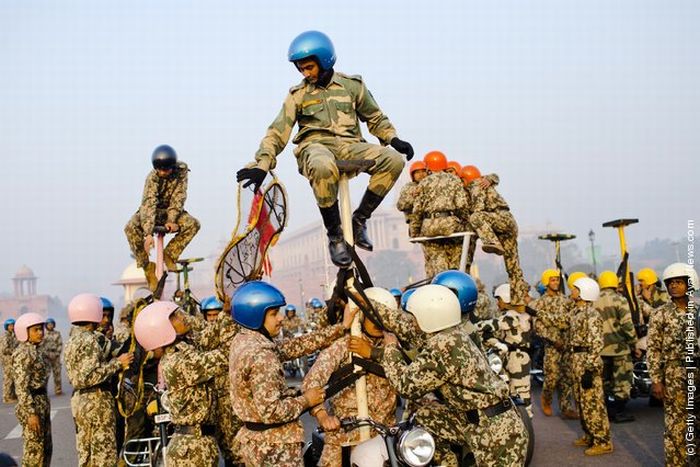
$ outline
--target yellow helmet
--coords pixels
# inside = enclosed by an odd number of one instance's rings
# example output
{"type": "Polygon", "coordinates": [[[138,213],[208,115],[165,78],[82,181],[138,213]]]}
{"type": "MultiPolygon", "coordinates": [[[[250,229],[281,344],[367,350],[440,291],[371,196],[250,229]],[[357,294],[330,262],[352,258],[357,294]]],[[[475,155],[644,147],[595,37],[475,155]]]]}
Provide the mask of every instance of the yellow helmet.
{"type": "Polygon", "coordinates": [[[619,284],[619,280],[615,272],[607,270],[599,274],[598,282],[601,289],[610,288],[617,288],[619,284]]]}
{"type": "Polygon", "coordinates": [[[541,278],[541,282],[544,287],[547,287],[551,278],[560,276],[560,272],[558,270],[554,269],[547,269],[542,273],[541,278]]]}
{"type": "Polygon", "coordinates": [[[650,268],[642,268],[637,274],[637,280],[642,284],[646,286],[658,283],[658,277],[654,270],[650,268]]]}
{"type": "Polygon", "coordinates": [[[569,290],[573,290],[573,285],[575,281],[583,277],[587,277],[587,274],[583,272],[578,271],[570,274],[567,280],[567,283],[569,290]]]}

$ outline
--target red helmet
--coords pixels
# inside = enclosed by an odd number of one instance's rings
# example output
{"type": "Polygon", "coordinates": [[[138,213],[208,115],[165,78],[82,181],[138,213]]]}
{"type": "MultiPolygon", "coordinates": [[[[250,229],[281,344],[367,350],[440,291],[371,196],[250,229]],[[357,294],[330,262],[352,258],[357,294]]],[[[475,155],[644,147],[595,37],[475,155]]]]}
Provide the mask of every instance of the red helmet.
{"type": "Polygon", "coordinates": [[[447,167],[447,159],[443,152],[437,151],[431,151],[426,154],[423,159],[428,169],[432,172],[437,172],[445,170],[447,167]]]}
{"type": "Polygon", "coordinates": [[[409,173],[411,177],[412,181],[414,172],[422,170],[424,171],[427,170],[426,164],[422,161],[419,160],[412,163],[409,169],[409,173]]]}
{"type": "Polygon", "coordinates": [[[477,167],[472,165],[468,165],[461,168],[460,177],[468,183],[476,179],[481,177],[481,173],[477,167]]]}
{"type": "Polygon", "coordinates": [[[447,169],[452,168],[454,169],[456,174],[459,175],[462,168],[462,167],[458,162],[454,161],[449,161],[447,164],[447,169]]]}

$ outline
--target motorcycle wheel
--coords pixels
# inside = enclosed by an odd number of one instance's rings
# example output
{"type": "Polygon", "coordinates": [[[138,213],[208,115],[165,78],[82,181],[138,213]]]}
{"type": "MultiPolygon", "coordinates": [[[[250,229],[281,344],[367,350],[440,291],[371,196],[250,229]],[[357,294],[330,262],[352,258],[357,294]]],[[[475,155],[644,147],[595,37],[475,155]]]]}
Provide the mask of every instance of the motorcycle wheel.
{"type": "Polygon", "coordinates": [[[532,421],[527,412],[524,406],[519,405],[517,408],[519,412],[528,433],[528,441],[526,457],[525,462],[526,467],[530,465],[534,453],[535,443],[535,431],[533,426],[532,421]]]}

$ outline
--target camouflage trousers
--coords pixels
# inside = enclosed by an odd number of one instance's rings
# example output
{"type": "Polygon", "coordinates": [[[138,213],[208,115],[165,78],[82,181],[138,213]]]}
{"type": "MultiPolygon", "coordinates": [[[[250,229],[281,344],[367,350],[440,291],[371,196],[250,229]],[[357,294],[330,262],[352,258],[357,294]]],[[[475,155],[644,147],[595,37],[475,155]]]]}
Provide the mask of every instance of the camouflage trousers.
{"type": "Polygon", "coordinates": [[[469,221],[479,237],[484,244],[492,244],[501,246],[504,251],[504,260],[509,279],[511,291],[511,305],[522,305],[529,290],[529,286],[525,280],[519,261],[517,238],[518,234],[518,226],[510,211],[501,210],[493,212],[482,211],[471,214],[469,221]]]}
{"type": "Polygon", "coordinates": [[[524,463],[527,449],[528,437],[524,423],[515,407],[504,413],[490,418],[480,413],[479,424],[472,424],[468,423],[465,412],[458,412],[436,401],[421,401],[421,405],[416,412],[416,421],[434,436],[436,444],[435,462],[440,465],[450,467],[458,465],[457,458],[450,448],[451,444],[464,446],[470,449],[478,466],[521,467],[524,463]]]}
{"type": "Polygon", "coordinates": [[[71,399],[71,407],[76,427],[76,441],[80,467],[106,466],[104,467],[114,466],[117,462],[115,426],[114,400],[110,392],[99,390],[85,393],[76,392],[71,399]]]}
{"type": "Polygon", "coordinates": [[[574,389],[577,403],[579,408],[580,420],[584,434],[589,441],[594,445],[601,445],[609,443],[611,440],[610,427],[606,407],[604,402],[604,398],[601,372],[598,370],[594,370],[593,381],[593,386],[589,389],[584,389],[581,384],[581,379],[585,371],[583,365],[574,363],[574,389]]]}
{"type": "Polygon", "coordinates": [[[573,400],[573,389],[569,364],[570,355],[567,353],[563,353],[551,345],[547,345],[545,351],[543,367],[544,373],[544,380],[542,392],[542,397],[546,400],[551,402],[556,391],[558,395],[558,406],[561,413],[575,411],[575,404],[573,400]]]}
{"type": "Polygon", "coordinates": [[[216,432],[215,437],[222,454],[227,461],[234,462],[240,462],[240,457],[234,448],[235,444],[234,440],[237,433],[243,425],[243,422],[234,414],[229,393],[224,391],[217,399],[216,410],[216,432]]]}
{"type": "Polygon", "coordinates": [[[17,400],[14,383],[14,380],[11,369],[11,362],[7,361],[3,361],[3,402],[8,403],[13,400],[17,400]]]}
{"type": "Polygon", "coordinates": [[[367,189],[379,196],[385,196],[391,189],[403,170],[404,164],[403,157],[391,147],[372,144],[357,140],[338,138],[323,138],[312,141],[303,141],[294,151],[297,158],[298,169],[301,174],[308,179],[319,207],[323,208],[332,206],[337,200],[339,173],[335,160],[372,160],[376,163],[366,171],[370,176],[369,183],[367,189]]]}
{"type": "Polygon", "coordinates": [[[217,467],[219,462],[219,453],[215,439],[211,436],[190,435],[182,434],[174,434],[166,449],[166,455],[167,465],[173,467],[217,467]]]}
{"type": "Polygon", "coordinates": [[[239,445],[239,452],[243,460],[246,467],[298,467],[303,465],[302,452],[303,443],[283,443],[285,444],[262,443],[253,445],[240,443],[239,445]]]}
{"type": "MultiPolygon", "coordinates": [[[[694,403],[694,409],[688,410],[688,373],[681,362],[667,362],[662,383],[664,387],[664,443],[665,465],[671,467],[696,466],[700,464],[697,451],[697,434],[698,424],[691,419],[693,415],[697,421],[698,412],[697,399],[694,403]],[[689,445],[686,441],[686,435],[689,429],[693,429],[694,438],[692,442],[694,446],[694,456],[687,455],[689,445]]],[[[695,370],[693,376],[696,384],[699,372],[695,370]]]]}
{"type": "Polygon", "coordinates": [[[522,400],[529,415],[532,419],[532,414],[530,377],[531,359],[526,350],[518,349],[510,351],[506,357],[505,363],[505,367],[509,380],[509,386],[511,398],[518,396],[522,400]]]}
{"type": "Polygon", "coordinates": [[[31,430],[28,426],[28,414],[18,412],[17,417],[22,427],[23,450],[22,461],[22,467],[47,467],[51,464],[52,450],[52,441],[50,411],[50,403],[47,395],[42,395],[34,397],[36,414],[39,419],[40,430],[38,432],[31,430]]]}
{"type": "Polygon", "coordinates": [[[52,359],[46,358],[45,360],[49,374],[53,376],[54,384],[54,388],[56,392],[62,392],[61,362],[59,358],[52,359]]]}
{"type": "Polygon", "coordinates": [[[426,277],[431,277],[443,271],[450,269],[458,269],[460,261],[462,244],[460,239],[455,240],[451,239],[441,239],[437,240],[426,241],[422,243],[424,256],[426,277]]]}
{"type": "Polygon", "coordinates": [[[606,397],[612,397],[619,400],[625,400],[629,399],[632,385],[633,373],[633,364],[631,354],[616,356],[602,356],[603,362],[603,386],[606,397]]]}
{"type": "MultiPolygon", "coordinates": [[[[200,229],[200,222],[184,210],[177,219],[179,230],[164,248],[164,254],[176,261],[182,252],[200,229]]],[[[148,264],[149,260],[149,255],[144,249],[144,238],[146,234],[141,225],[140,215],[138,210],[131,218],[124,229],[130,248],[138,266],[142,268],[148,264]]],[[[156,217],[156,225],[163,225],[166,221],[166,211],[158,210],[156,217]]]]}

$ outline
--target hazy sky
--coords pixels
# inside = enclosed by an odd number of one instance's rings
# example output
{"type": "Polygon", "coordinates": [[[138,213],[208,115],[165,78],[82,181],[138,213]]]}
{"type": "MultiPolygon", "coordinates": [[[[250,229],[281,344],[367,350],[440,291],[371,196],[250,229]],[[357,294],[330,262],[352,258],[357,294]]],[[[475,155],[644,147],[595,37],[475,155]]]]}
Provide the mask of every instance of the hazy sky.
{"type": "MultiPolygon", "coordinates": [[[[656,237],[683,237],[687,219],[697,217],[697,149],[700,145],[700,3],[695,0],[633,1],[468,1],[334,2],[125,0],[75,1],[2,0],[0,6],[0,196],[2,200],[0,291],[10,291],[12,274],[25,262],[40,276],[40,292],[60,295],[64,299],[86,290],[117,297],[121,291],[110,285],[131,260],[122,228],[138,206],[153,147],[170,143],[191,168],[187,209],[204,225],[186,255],[210,255],[234,225],[234,172],[251,159],[266,128],[278,111],[289,87],[301,78],[285,58],[289,43],[301,30],[320,29],[334,40],[338,57],[336,70],[361,75],[403,139],[410,141],[419,155],[438,148],[454,159],[501,175],[501,189],[522,227],[557,225],[584,238],[592,226],[605,249],[616,249],[616,233],[600,229],[601,222],[620,217],[641,218],[628,237],[632,246],[656,237]]],[[[290,230],[319,218],[306,180],[297,173],[291,146],[280,156],[279,173],[291,196],[290,230]]],[[[358,199],[367,179],[361,177],[353,188],[358,199]]]]}

